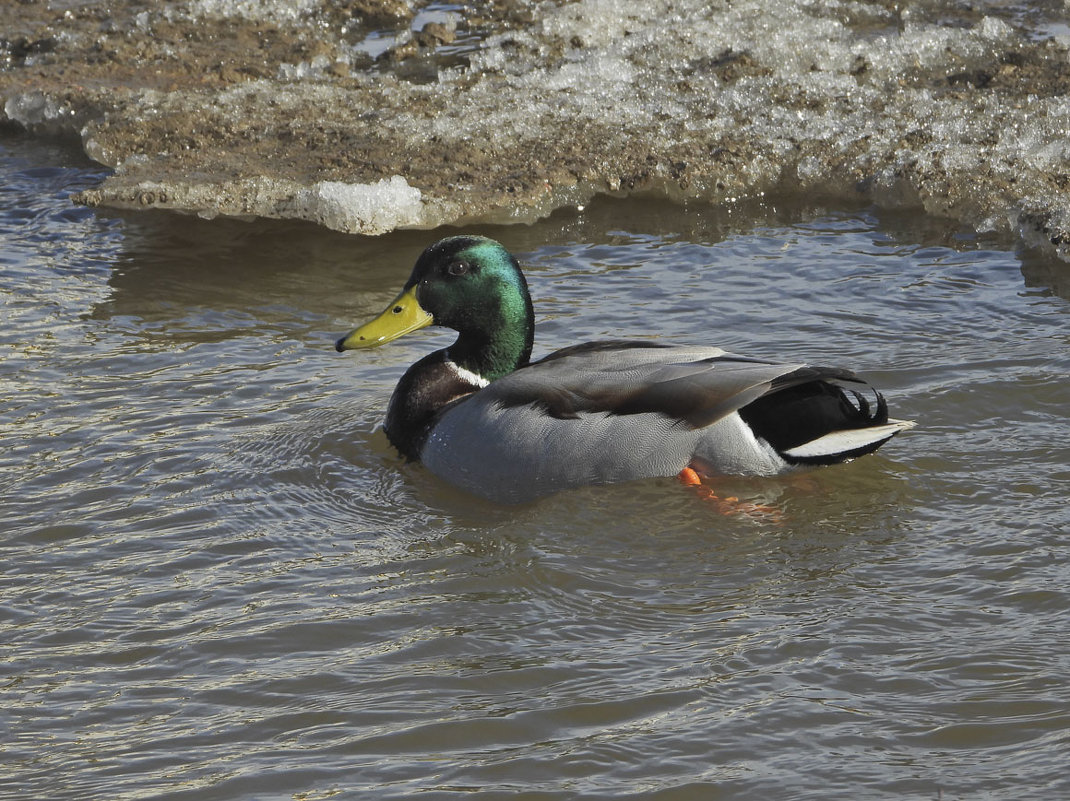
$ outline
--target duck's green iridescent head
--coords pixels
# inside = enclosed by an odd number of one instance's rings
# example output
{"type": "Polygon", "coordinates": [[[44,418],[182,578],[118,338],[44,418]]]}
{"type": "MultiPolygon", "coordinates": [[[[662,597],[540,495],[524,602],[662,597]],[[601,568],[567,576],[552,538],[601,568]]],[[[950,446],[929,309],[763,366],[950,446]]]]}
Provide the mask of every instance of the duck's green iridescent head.
{"type": "Polygon", "coordinates": [[[422,253],[400,295],[375,319],[351,332],[336,343],[337,350],[376,347],[427,325],[438,325],[457,330],[461,336],[448,350],[449,357],[458,364],[488,379],[497,378],[526,363],[530,355],[533,337],[533,312],[525,279],[514,257],[498,242],[484,237],[454,236],[437,242],[422,253]]]}

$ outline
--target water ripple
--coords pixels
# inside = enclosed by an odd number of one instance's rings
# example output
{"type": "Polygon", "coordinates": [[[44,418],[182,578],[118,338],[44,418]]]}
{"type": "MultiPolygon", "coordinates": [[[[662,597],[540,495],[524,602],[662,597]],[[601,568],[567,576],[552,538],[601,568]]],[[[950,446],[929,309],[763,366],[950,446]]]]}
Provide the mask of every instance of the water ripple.
{"type": "Polygon", "coordinates": [[[715,488],[734,508],[667,480],[571,492],[512,509],[471,500],[397,457],[378,426],[402,367],[445,339],[437,334],[350,358],[331,351],[332,338],[392,297],[428,236],[420,232],[363,241],[293,225],[114,216],[70,207],[69,193],[99,178],[84,162],[38,171],[31,160],[72,158],[4,139],[0,226],[11,239],[0,256],[3,372],[0,382],[0,476],[5,557],[0,592],[5,770],[0,789],[53,798],[483,797],[790,798],[990,798],[1065,795],[1066,676],[1067,407],[1066,299],[1058,268],[927,220],[891,218],[873,210],[723,213],[636,200],[594,204],[581,216],[558,215],[540,226],[487,230],[524,256],[540,314],[540,349],[608,333],[718,342],[743,352],[854,363],[885,389],[896,414],[921,423],[880,454],[841,467],[773,479],[727,479],[715,488]]]}

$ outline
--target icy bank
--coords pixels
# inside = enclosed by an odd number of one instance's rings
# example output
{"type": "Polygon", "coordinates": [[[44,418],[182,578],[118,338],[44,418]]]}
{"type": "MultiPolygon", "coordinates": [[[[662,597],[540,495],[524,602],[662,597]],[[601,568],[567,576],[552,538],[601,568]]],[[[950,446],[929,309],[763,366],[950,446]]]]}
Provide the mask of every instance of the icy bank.
{"type": "Polygon", "coordinates": [[[7,31],[0,88],[5,118],[32,130],[76,132],[90,156],[116,169],[100,189],[83,194],[83,202],[124,207],[162,207],[197,213],[306,218],[342,230],[366,233],[478,220],[527,221],[600,193],[647,192],[717,202],[781,193],[825,194],[895,206],[918,206],[986,230],[1008,231],[1070,258],[1070,73],[1062,3],[1041,3],[1015,17],[1002,2],[949,11],[943,3],[913,3],[901,9],[882,2],[728,0],[580,0],[576,2],[490,2],[476,7],[387,0],[335,4],[320,0],[191,0],[153,5],[120,1],[54,15],[34,4],[0,12],[7,31]]]}

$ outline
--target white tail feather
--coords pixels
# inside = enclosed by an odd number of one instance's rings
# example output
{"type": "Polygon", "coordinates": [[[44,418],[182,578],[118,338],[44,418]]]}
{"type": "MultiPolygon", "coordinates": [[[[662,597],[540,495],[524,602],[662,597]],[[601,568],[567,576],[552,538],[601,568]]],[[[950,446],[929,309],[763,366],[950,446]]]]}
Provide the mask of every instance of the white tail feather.
{"type": "Polygon", "coordinates": [[[858,450],[871,444],[885,440],[899,432],[916,426],[915,422],[890,419],[887,423],[879,426],[856,429],[843,430],[830,433],[811,441],[783,452],[788,457],[798,459],[809,459],[833,456],[858,450]]]}

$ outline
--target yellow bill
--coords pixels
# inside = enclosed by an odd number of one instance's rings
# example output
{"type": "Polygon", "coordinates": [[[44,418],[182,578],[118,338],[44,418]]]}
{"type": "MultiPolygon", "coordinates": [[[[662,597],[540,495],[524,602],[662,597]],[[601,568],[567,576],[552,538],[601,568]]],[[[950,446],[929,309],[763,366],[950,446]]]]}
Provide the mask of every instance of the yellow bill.
{"type": "Polygon", "coordinates": [[[376,347],[396,339],[407,333],[427,326],[433,323],[433,317],[421,307],[416,298],[416,285],[400,294],[378,317],[355,329],[337,341],[336,348],[339,352],[349,349],[359,349],[376,347]]]}

